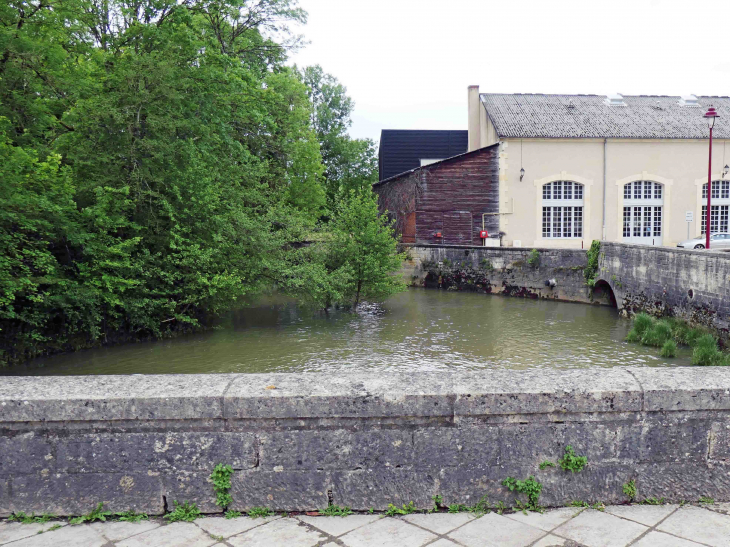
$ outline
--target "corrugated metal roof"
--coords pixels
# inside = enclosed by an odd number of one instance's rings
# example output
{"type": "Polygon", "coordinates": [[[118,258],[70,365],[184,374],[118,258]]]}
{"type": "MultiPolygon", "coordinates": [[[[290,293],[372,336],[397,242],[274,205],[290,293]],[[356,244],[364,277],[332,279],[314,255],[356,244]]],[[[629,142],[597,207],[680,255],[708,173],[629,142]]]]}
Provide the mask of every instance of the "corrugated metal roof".
{"type": "Polygon", "coordinates": [[[730,97],[699,97],[699,107],[680,106],[680,97],[664,96],[623,96],[626,106],[612,106],[605,103],[606,96],[600,95],[485,94],[479,95],[499,136],[509,138],[656,138],[683,139],[707,139],[709,134],[704,114],[709,106],[714,106],[721,117],[715,123],[714,138],[730,138],[730,97]]]}

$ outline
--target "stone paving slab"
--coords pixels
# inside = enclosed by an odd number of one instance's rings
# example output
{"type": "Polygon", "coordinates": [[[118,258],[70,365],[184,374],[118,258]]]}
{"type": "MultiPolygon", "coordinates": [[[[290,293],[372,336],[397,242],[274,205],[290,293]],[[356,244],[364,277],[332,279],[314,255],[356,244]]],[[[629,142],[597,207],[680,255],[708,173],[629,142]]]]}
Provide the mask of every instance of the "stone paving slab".
{"type": "Polygon", "coordinates": [[[490,513],[465,525],[448,535],[467,547],[526,547],[545,535],[544,531],[539,529],[496,514],[490,513]]]}
{"type": "MultiPolygon", "coordinates": [[[[701,544],[667,534],[662,532],[652,531],[635,543],[632,547],[699,547],[701,544]]],[[[730,543],[729,539],[726,544],[730,543]]]]}
{"type": "Polygon", "coordinates": [[[7,547],[377,547],[730,547],[730,515],[724,514],[728,504],[713,504],[706,506],[609,506],[604,513],[590,509],[568,508],[550,510],[542,514],[533,513],[489,514],[478,517],[468,513],[416,513],[400,517],[360,514],[343,517],[310,516],[225,519],[221,517],[205,517],[190,523],[169,523],[161,519],[133,523],[114,521],[72,526],[62,521],[52,521],[42,524],[27,524],[0,522],[0,546],[7,547]],[[58,524],[59,530],[46,531],[58,524]]]}
{"type": "Polygon", "coordinates": [[[561,508],[541,513],[531,512],[527,514],[521,512],[505,515],[509,519],[515,520],[544,531],[549,531],[553,530],[567,521],[573,518],[582,512],[583,508],[561,508]]]}
{"type": "Polygon", "coordinates": [[[314,547],[327,539],[325,535],[309,528],[294,518],[277,519],[267,524],[252,529],[240,535],[228,538],[227,542],[234,547],[270,547],[274,545],[280,545],[288,547],[314,547]]]}
{"type": "Polygon", "coordinates": [[[607,506],[605,510],[606,512],[616,516],[637,522],[646,526],[654,526],[675,511],[679,505],[622,505],[620,506],[607,506]]]}
{"type": "MultiPolygon", "coordinates": [[[[176,522],[141,534],[135,535],[116,544],[120,547],[210,547],[217,541],[194,524],[188,523],[176,522]]],[[[81,547],[80,543],[77,547],[81,547]]]]}
{"type": "Polygon", "coordinates": [[[2,545],[28,537],[35,536],[47,530],[57,524],[64,526],[67,524],[63,523],[49,522],[41,524],[36,523],[30,524],[23,524],[15,522],[4,522],[0,524],[0,545],[2,545]]]}
{"type": "Polygon", "coordinates": [[[650,529],[643,525],[602,512],[588,509],[553,531],[554,534],[577,542],[588,547],[624,547],[650,529]]]}
{"type": "Polygon", "coordinates": [[[690,506],[679,509],[656,527],[660,531],[666,532],[682,538],[699,542],[715,547],[728,547],[730,543],[730,516],[717,513],[698,507],[690,506]]]}
{"type": "Polygon", "coordinates": [[[347,547],[369,547],[377,545],[383,547],[421,547],[438,537],[434,534],[407,523],[403,520],[395,518],[383,518],[367,526],[360,528],[341,537],[340,541],[347,547]]]}
{"type": "Polygon", "coordinates": [[[298,517],[299,520],[316,528],[334,537],[338,537],[361,527],[372,523],[382,518],[380,515],[350,515],[345,517],[307,516],[302,516],[298,517]]]}
{"type": "Polygon", "coordinates": [[[196,520],[195,524],[206,532],[214,536],[227,538],[239,534],[277,519],[282,518],[279,516],[271,516],[273,517],[259,518],[241,517],[233,519],[227,519],[223,517],[209,517],[196,520]]]}
{"type": "Polygon", "coordinates": [[[403,517],[403,519],[410,523],[426,529],[439,535],[447,533],[471,521],[475,518],[473,515],[466,513],[448,514],[450,513],[438,513],[434,514],[414,514],[403,517]]]}

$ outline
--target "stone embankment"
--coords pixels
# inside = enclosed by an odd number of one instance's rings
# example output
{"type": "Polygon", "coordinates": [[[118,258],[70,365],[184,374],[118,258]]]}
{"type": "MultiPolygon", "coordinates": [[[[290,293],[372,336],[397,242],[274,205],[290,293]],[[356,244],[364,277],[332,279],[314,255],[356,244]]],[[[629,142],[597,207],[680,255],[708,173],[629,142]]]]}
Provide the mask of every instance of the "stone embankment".
{"type": "Polygon", "coordinates": [[[89,513],[101,500],[110,511],[132,510],[160,515],[176,501],[196,503],[204,512],[218,512],[209,475],[217,463],[233,465],[231,509],[243,511],[259,505],[278,510],[314,510],[332,503],[361,511],[414,502],[418,508],[432,507],[432,496],[441,495],[445,504],[473,504],[487,494],[490,506],[500,502],[510,505],[523,497],[501,486],[504,479],[533,477],[543,485],[539,503],[558,507],[572,501],[615,503],[627,500],[622,485],[635,481],[639,499],[696,500],[701,496],[730,501],[730,368],[619,368],[599,370],[458,372],[445,374],[270,374],[66,377],[8,377],[0,385],[0,516],[20,511],[61,515],[89,513]],[[569,444],[588,460],[584,470],[574,473],[555,467],[539,468],[543,461],[557,462],[569,444]]]}
{"type": "Polygon", "coordinates": [[[623,313],[629,314],[644,310],[655,315],[666,315],[680,317],[692,323],[709,327],[727,342],[730,335],[730,253],[687,250],[674,248],[602,242],[595,288],[590,290],[582,273],[587,263],[586,250],[471,247],[420,245],[408,247],[408,258],[403,265],[402,274],[411,285],[475,291],[511,296],[560,300],[616,306],[623,313]]]}
{"type": "Polygon", "coordinates": [[[606,299],[595,299],[585,283],[583,271],[587,264],[586,251],[573,249],[535,249],[500,247],[478,247],[418,245],[407,247],[407,259],[404,263],[401,273],[410,285],[435,288],[467,290],[512,296],[592,303],[609,303],[606,299]]]}

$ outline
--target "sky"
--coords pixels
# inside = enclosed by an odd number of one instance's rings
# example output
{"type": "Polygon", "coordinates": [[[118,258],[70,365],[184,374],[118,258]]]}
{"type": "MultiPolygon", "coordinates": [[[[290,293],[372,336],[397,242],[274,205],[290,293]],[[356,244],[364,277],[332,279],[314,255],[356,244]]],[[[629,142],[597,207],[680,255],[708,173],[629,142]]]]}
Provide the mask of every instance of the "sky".
{"type": "Polygon", "coordinates": [[[295,28],[309,43],[290,57],[299,67],[318,64],[344,84],[355,103],[350,136],[378,140],[381,129],[467,129],[467,86],[479,84],[481,92],[516,93],[587,93],[591,94],[730,95],[730,0],[683,0],[500,0],[300,0],[298,4],[308,12],[308,24],[295,28]]]}

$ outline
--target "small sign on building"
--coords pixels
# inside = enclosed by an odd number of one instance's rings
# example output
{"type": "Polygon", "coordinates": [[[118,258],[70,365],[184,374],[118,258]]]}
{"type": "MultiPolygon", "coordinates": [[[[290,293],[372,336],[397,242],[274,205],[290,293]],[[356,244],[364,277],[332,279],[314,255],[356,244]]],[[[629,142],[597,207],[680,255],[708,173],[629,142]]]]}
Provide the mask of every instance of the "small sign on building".
{"type": "Polygon", "coordinates": [[[693,220],[693,212],[691,211],[686,211],[685,216],[686,223],[687,222],[692,222],[693,220]]]}

